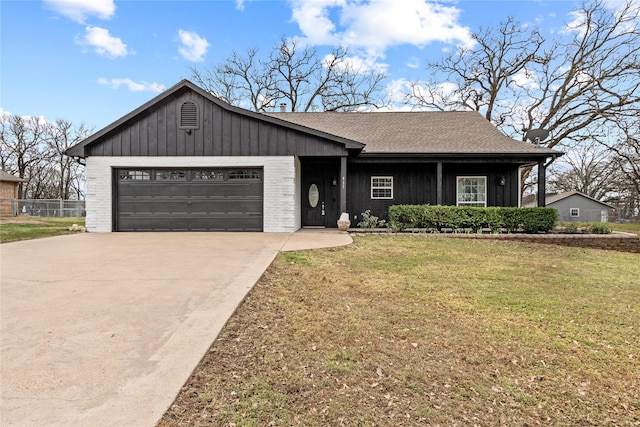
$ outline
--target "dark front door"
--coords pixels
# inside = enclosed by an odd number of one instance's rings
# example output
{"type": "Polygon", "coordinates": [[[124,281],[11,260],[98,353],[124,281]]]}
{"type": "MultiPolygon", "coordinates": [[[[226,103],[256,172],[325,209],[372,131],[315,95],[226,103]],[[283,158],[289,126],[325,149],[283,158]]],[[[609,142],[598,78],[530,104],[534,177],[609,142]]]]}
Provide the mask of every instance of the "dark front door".
{"type": "Polygon", "coordinates": [[[325,159],[305,160],[302,164],[302,189],[301,193],[302,225],[307,226],[337,227],[337,220],[339,215],[338,190],[339,160],[333,159],[325,159]]]}
{"type": "Polygon", "coordinates": [[[312,179],[305,182],[304,207],[303,211],[304,217],[303,225],[308,226],[325,226],[326,206],[324,183],[319,179],[312,179]]]}

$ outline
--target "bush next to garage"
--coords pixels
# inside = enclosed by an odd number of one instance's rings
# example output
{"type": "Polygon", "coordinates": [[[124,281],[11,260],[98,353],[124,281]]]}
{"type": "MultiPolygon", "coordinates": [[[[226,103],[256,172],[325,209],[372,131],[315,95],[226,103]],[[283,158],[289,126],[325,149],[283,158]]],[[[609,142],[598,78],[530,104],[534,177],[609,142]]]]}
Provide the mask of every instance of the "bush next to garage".
{"type": "Polygon", "coordinates": [[[558,211],[552,208],[534,208],[490,207],[485,208],[469,207],[421,205],[394,205],[389,208],[388,215],[390,227],[395,230],[420,229],[431,231],[442,231],[448,228],[455,231],[464,230],[470,230],[476,232],[486,229],[496,233],[504,230],[508,232],[522,232],[529,233],[548,232],[554,227],[558,219],[558,211]]]}

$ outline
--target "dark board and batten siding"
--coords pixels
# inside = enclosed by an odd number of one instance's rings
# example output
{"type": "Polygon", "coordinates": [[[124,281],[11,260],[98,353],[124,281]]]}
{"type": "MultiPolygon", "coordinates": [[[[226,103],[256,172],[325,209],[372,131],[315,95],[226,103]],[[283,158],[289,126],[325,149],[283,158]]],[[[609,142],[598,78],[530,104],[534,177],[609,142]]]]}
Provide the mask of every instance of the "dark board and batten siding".
{"type": "Polygon", "coordinates": [[[349,177],[348,184],[348,192],[349,196],[347,210],[358,217],[356,224],[360,219],[360,214],[369,209],[372,214],[381,218],[387,218],[388,207],[397,204],[435,204],[436,186],[435,176],[436,172],[436,164],[383,164],[379,165],[367,164],[348,164],[349,177]],[[393,176],[393,199],[371,199],[371,180],[371,176],[393,176]]]}
{"type": "MultiPolygon", "coordinates": [[[[437,204],[437,194],[436,165],[433,161],[428,163],[395,163],[371,164],[357,163],[349,164],[349,172],[348,191],[349,196],[347,210],[353,215],[358,215],[358,222],[364,210],[370,210],[372,214],[381,218],[387,218],[389,206],[401,204],[437,204]],[[371,176],[393,176],[393,199],[371,199],[371,180],[371,176]]],[[[487,206],[518,206],[518,165],[496,164],[467,164],[445,163],[443,167],[443,205],[456,205],[456,182],[458,176],[487,176],[487,206]],[[507,179],[504,186],[499,185],[499,180],[503,176],[507,179]]]]}
{"type": "Polygon", "coordinates": [[[347,154],[344,145],[267,121],[263,121],[226,110],[202,96],[190,91],[182,91],[160,103],[156,104],[102,138],[102,142],[88,147],[88,155],[97,156],[283,156],[287,155],[308,156],[343,156],[347,154]],[[180,129],[180,108],[185,101],[194,101],[197,106],[199,125],[196,129],[180,129]]]}

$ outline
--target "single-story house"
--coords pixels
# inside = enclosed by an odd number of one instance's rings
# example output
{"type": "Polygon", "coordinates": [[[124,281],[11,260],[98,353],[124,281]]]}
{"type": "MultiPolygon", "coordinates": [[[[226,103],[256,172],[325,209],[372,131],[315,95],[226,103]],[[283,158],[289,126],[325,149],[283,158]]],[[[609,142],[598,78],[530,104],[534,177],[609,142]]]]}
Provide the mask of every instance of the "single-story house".
{"type": "MultiPolygon", "coordinates": [[[[546,194],[546,206],[554,208],[558,210],[561,222],[607,222],[609,217],[609,212],[615,210],[614,206],[600,201],[577,191],[571,191],[571,192],[553,193],[546,194]]],[[[523,207],[533,207],[537,206],[537,195],[528,195],[523,198],[523,207]]]]}
{"type": "Polygon", "coordinates": [[[0,215],[15,215],[15,205],[16,206],[15,202],[18,197],[19,187],[20,184],[26,180],[15,176],[3,170],[0,170],[0,215]]]}
{"type": "Polygon", "coordinates": [[[183,80],[148,102],[71,148],[65,153],[86,164],[87,230],[96,232],[133,231],[237,230],[275,232],[290,232],[306,226],[333,227],[342,212],[348,212],[353,224],[366,209],[384,218],[389,206],[395,204],[434,204],[477,206],[518,206],[520,199],[519,170],[524,165],[538,164],[543,189],[546,162],[563,153],[507,138],[477,112],[257,113],[227,104],[191,82],[183,80]]]}

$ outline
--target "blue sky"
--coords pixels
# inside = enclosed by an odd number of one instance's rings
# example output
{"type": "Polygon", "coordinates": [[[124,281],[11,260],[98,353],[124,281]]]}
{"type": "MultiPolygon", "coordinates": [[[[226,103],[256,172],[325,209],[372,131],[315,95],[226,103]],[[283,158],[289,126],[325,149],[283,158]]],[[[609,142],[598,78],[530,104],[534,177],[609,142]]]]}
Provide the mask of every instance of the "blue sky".
{"type": "Polygon", "coordinates": [[[221,61],[233,52],[243,53],[254,47],[268,50],[284,36],[301,38],[322,52],[339,43],[347,46],[354,57],[366,63],[383,67],[389,74],[387,85],[426,76],[425,63],[436,60],[455,46],[470,42],[470,33],[482,26],[496,25],[511,14],[523,23],[540,25],[543,34],[552,37],[562,31],[563,25],[572,20],[570,12],[578,2],[553,0],[539,1],[520,0],[500,1],[471,0],[434,2],[422,0],[243,0],[192,1],[112,0],[0,0],[0,111],[18,115],[42,116],[49,120],[60,118],[98,130],[151,99],[164,89],[191,75],[190,67],[208,67],[221,61]]]}

